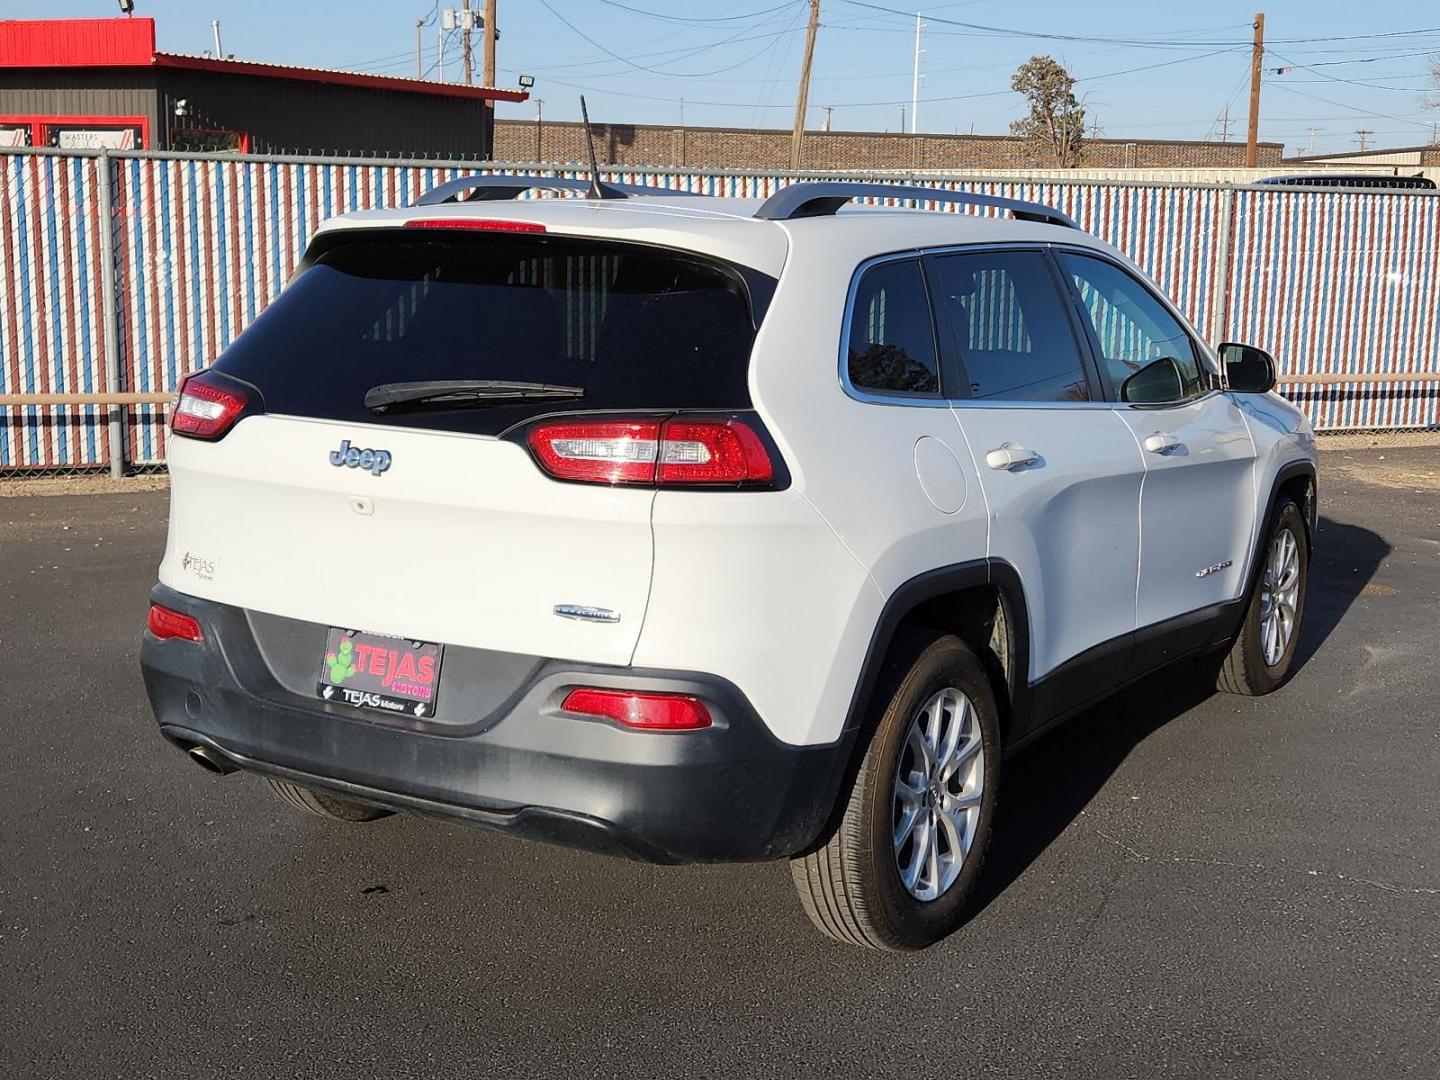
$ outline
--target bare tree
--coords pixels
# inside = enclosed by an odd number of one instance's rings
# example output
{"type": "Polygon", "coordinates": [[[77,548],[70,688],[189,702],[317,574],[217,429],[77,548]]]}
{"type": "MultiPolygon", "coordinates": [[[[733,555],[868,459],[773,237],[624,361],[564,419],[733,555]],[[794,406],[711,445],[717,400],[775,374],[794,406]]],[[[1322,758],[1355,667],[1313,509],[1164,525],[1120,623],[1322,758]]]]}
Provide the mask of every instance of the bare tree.
{"type": "Polygon", "coordinates": [[[1064,168],[1074,167],[1078,162],[1083,149],[1085,110],[1072,91],[1076,81],[1063,66],[1048,55],[1036,55],[1020,66],[1011,79],[1012,89],[1026,98],[1029,114],[1011,124],[1011,132],[1036,144],[1050,154],[1057,166],[1064,168]]]}

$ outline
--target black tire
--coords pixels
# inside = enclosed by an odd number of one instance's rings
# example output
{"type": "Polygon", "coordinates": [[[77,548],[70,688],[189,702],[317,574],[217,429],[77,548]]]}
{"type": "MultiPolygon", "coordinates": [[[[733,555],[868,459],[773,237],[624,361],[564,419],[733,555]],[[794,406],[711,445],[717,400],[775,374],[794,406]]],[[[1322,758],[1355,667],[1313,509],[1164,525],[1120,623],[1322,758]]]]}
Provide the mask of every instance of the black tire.
{"type": "Polygon", "coordinates": [[[1228,652],[1220,663],[1215,685],[1220,691],[1247,696],[1258,696],[1270,693],[1282,686],[1291,675],[1295,653],[1302,629],[1310,553],[1308,535],[1302,513],[1297,504],[1289,498],[1280,498],[1272,511],[1270,522],[1257,553],[1259,562],[1243,622],[1228,652]],[[1294,605],[1293,627],[1283,651],[1273,664],[1267,662],[1264,647],[1264,598],[1267,593],[1267,562],[1277,537],[1287,530],[1295,540],[1298,569],[1298,596],[1294,605]]]}
{"type": "MultiPolygon", "coordinates": [[[[805,912],[822,932],[840,942],[876,949],[900,951],[921,949],[945,937],[962,923],[968,898],[978,877],[992,830],[1000,759],[998,714],[992,687],[982,662],[970,647],[954,636],[942,636],[909,641],[891,668],[891,681],[878,690],[873,706],[882,711],[838,824],[820,848],[791,860],[792,875],[805,912]],[[933,696],[952,687],[969,699],[973,727],[978,729],[981,760],[968,770],[967,788],[977,775],[983,782],[970,846],[953,881],[935,899],[919,900],[903,882],[894,840],[901,809],[896,802],[898,770],[913,760],[913,749],[906,750],[912,725],[933,696]]],[[[922,831],[917,824],[908,844],[922,831]]],[[[960,723],[952,712],[947,723],[960,723]]],[[[935,798],[932,787],[924,805],[935,798]]]]}
{"type": "Polygon", "coordinates": [[[391,815],[393,811],[305,787],[272,777],[265,777],[268,783],[282,800],[296,809],[327,818],[355,823],[374,821],[391,815]]]}

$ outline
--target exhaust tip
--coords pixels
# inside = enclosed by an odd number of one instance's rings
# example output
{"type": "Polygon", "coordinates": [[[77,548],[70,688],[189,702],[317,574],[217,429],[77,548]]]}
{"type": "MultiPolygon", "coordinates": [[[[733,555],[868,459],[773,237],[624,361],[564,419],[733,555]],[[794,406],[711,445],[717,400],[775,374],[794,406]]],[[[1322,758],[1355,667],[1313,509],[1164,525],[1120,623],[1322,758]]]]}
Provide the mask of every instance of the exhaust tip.
{"type": "Polygon", "coordinates": [[[227,775],[237,771],[237,767],[230,762],[222,755],[206,746],[198,745],[189,748],[187,752],[190,758],[203,768],[212,773],[219,775],[227,775]]]}

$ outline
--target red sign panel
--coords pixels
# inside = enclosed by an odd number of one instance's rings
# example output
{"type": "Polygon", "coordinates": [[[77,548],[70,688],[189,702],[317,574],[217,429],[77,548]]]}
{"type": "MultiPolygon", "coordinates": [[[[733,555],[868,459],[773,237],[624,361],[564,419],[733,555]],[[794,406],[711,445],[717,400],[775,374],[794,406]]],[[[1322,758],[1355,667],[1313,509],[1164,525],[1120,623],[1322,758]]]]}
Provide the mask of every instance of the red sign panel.
{"type": "Polygon", "coordinates": [[[0,67],[88,67],[149,65],[156,51],[155,21],[151,18],[114,18],[108,19],[23,20],[0,20],[0,67]]]}

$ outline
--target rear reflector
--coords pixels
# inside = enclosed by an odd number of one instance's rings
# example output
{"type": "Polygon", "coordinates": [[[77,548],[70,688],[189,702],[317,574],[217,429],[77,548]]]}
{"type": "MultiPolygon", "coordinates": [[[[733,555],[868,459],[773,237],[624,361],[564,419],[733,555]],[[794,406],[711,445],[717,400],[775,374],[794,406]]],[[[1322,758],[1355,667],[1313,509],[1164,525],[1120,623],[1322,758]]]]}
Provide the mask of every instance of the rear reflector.
{"type": "Polygon", "coordinates": [[[680,419],[666,420],[571,421],[541,422],[529,430],[528,443],[540,467],[556,478],[583,482],[671,487],[718,485],[767,484],[774,478],[774,468],[763,442],[750,426],[736,419],[680,419]]]}
{"type": "Polygon", "coordinates": [[[570,691],[561,707],[566,711],[609,719],[630,728],[663,731],[699,730],[711,726],[711,717],[703,702],[687,695],[581,688],[570,691]]]}
{"type": "Polygon", "coordinates": [[[147,630],[159,639],[178,639],[197,643],[203,641],[203,635],[198,621],[192,617],[157,604],[151,604],[147,620],[147,630]]]}
{"type": "Polygon", "coordinates": [[[478,219],[454,217],[438,218],[413,219],[405,222],[406,228],[460,229],[501,232],[536,233],[546,233],[546,227],[542,224],[530,222],[498,219],[478,219]]]}
{"type": "Polygon", "coordinates": [[[171,429],[174,433],[199,439],[214,440],[224,435],[234,424],[251,403],[250,397],[241,386],[224,379],[209,371],[202,371],[186,376],[180,383],[172,410],[171,429]]]}

